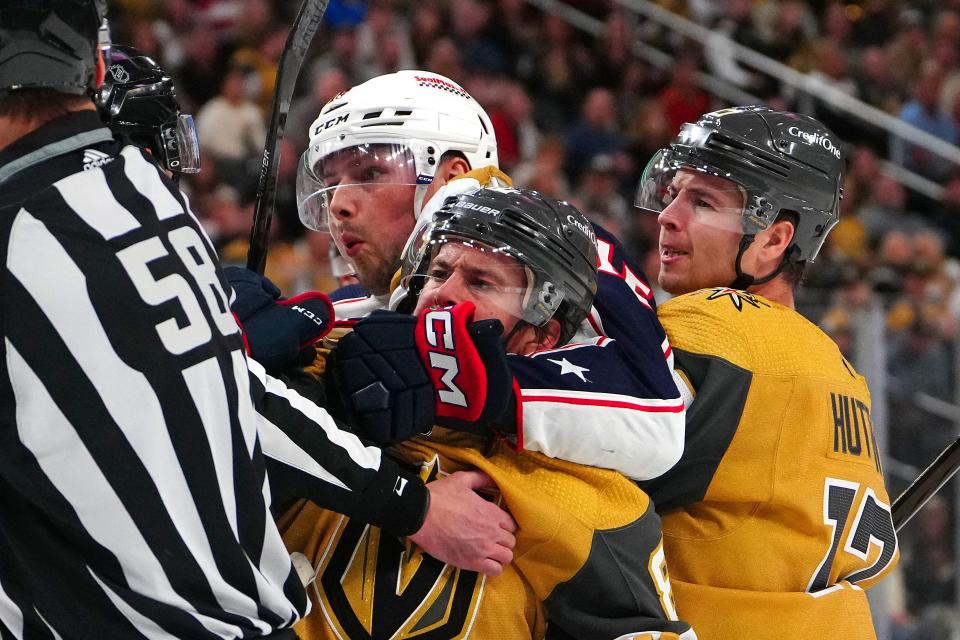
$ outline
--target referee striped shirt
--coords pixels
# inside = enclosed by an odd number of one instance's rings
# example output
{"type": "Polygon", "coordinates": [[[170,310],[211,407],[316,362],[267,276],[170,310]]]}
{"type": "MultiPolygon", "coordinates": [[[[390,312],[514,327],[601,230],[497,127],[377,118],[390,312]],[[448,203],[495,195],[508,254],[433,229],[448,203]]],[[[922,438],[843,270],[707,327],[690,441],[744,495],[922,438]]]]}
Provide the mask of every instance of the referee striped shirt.
{"type": "Polygon", "coordinates": [[[396,465],[336,426],[327,414],[265,374],[257,364],[246,359],[216,255],[183,196],[138,148],[115,141],[92,112],[79,112],[51,122],[0,152],[0,259],[3,265],[0,301],[3,358],[0,379],[0,638],[254,638],[288,627],[307,611],[307,599],[270,515],[270,481],[275,475],[294,493],[405,534],[417,528],[425,510],[425,488],[400,482],[396,465]]]}

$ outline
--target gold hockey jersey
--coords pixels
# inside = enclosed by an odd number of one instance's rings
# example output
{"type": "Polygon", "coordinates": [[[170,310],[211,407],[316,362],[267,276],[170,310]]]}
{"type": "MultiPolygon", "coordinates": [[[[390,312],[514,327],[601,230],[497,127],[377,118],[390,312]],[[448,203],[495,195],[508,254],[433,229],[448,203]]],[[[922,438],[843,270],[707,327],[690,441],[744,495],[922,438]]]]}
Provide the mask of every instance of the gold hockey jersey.
{"type": "Polygon", "coordinates": [[[865,590],[893,568],[900,555],[870,416],[870,398],[866,383],[825,334],[795,311],[755,295],[729,289],[709,289],[679,297],[660,306],[659,315],[674,351],[677,370],[695,396],[688,411],[685,450],[680,462],[670,472],[645,486],[663,519],[664,543],[679,614],[694,626],[701,640],[838,637],[849,640],[875,638],[865,590]]]}
{"type": "Polygon", "coordinates": [[[500,500],[519,524],[513,562],[496,579],[453,568],[376,528],[301,501],[277,521],[289,550],[302,552],[313,562],[318,576],[308,589],[314,609],[296,628],[303,640],[329,639],[414,638],[425,640],[550,638],[664,640],[696,640],[688,624],[677,622],[663,552],[659,519],[644,493],[619,473],[572,464],[533,453],[517,453],[501,440],[490,443],[471,435],[437,428],[430,438],[418,438],[394,447],[394,453],[419,467],[424,480],[463,469],[477,468],[492,476],[500,490],[492,499],[500,500]]]}

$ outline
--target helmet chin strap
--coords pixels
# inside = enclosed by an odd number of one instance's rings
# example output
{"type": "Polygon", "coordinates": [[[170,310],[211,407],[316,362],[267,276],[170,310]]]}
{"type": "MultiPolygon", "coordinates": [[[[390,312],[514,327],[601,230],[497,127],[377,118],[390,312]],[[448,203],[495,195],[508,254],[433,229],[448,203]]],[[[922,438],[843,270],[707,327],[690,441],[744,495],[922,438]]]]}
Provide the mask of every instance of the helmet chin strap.
{"type": "Polygon", "coordinates": [[[741,263],[743,255],[755,239],[755,234],[744,234],[740,242],[737,257],[736,255],[735,266],[736,277],[728,287],[732,289],[745,290],[754,285],[758,284],[762,284],[770,281],[780,274],[787,264],[789,255],[793,252],[794,247],[792,247],[785,252],[778,266],[769,274],[761,278],[756,278],[752,275],[742,271],[741,263]]]}

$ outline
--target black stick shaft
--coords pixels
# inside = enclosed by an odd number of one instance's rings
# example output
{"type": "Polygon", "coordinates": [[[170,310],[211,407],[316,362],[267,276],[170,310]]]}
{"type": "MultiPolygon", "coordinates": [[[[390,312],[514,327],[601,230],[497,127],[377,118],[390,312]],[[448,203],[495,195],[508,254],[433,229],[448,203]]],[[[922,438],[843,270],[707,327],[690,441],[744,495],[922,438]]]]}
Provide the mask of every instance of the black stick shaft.
{"type": "Polygon", "coordinates": [[[941,452],[931,465],[925,469],[911,485],[895,500],[892,506],[892,517],[895,529],[899,531],[946,482],[950,480],[960,468],[960,437],[941,452]]]}
{"type": "Polygon", "coordinates": [[[275,89],[270,112],[268,130],[260,170],[247,261],[248,268],[262,275],[265,267],[270,227],[274,213],[277,177],[279,169],[280,149],[285,125],[300,69],[326,10],[329,0],[305,0],[302,4],[286,41],[279,63],[275,89]]]}

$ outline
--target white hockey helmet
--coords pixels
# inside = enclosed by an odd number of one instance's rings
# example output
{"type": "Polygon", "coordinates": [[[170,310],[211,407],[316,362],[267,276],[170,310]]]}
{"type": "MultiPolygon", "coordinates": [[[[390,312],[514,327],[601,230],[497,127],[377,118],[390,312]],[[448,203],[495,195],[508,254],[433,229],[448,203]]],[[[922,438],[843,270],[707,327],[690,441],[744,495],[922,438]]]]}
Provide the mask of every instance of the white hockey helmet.
{"type": "Polygon", "coordinates": [[[323,107],[310,129],[310,145],[301,158],[297,182],[297,200],[301,221],[309,228],[320,231],[328,230],[329,208],[334,189],[352,184],[358,187],[370,183],[416,186],[412,217],[416,218],[424,204],[424,197],[443,154],[452,151],[461,152],[472,168],[497,164],[496,142],[492,124],[484,109],[458,84],[446,77],[428,71],[404,70],[371,79],[335,97],[323,107]],[[334,158],[343,158],[352,170],[333,179],[326,175],[325,164],[334,158]]]}

